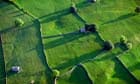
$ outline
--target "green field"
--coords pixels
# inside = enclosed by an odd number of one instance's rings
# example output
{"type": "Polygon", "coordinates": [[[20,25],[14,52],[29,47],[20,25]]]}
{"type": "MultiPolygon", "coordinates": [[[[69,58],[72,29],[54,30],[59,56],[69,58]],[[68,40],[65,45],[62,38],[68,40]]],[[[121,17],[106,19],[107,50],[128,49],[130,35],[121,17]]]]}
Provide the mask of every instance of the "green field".
{"type": "Polygon", "coordinates": [[[52,84],[52,74],[51,70],[56,69],[60,70],[60,77],[58,77],[57,82],[59,84],[122,84],[137,84],[140,80],[140,52],[139,54],[140,46],[140,14],[134,14],[135,7],[140,5],[140,0],[99,0],[95,3],[91,3],[87,2],[89,0],[37,0],[39,1],[31,0],[26,1],[22,0],[14,0],[14,3],[0,2],[0,19],[2,19],[0,22],[0,34],[1,38],[0,47],[0,79],[0,83],[4,84],[5,80],[9,84],[28,84],[31,80],[35,80],[35,84],[52,84]],[[121,35],[125,35],[129,41],[133,43],[133,48],[126,52],[117,45],[121,36],[121,35]],[[79,29],[83,28],[85,23],[92,24],[96,24],[97,26],[98,33],[80,33],[79,29]],[[111,40],[115,44],[115,48],[110,51],[103,51],[102,48],[103,44],[103,40],[111,40]],[[10,68],[15,65],[19,65],[23,69],[21,73],[13,74],[9,72],[10,68]],[[21,27],[15,27],[14,22],[16,18],[20,18],[26,23],[21,27]],[[70,12],[70,8],[74,3],[79,11],[75,14],[70,12]],[[6,78],[4,76],[6,72],[6,78]]]}
{"type": "Polygon", "coordinates": [[[6,71],[7,83],[10,84],[14,84],[14,83],[18,84],[20,83],[25,84],[30,83],[31,80],[35,80],[36,82],[37,83],[44,84],[48,83],[49,79],[46,75],[49,73],[48,66],[46,62],[45,55],[44,57],[43,51],[41,47],[43,47],[40,45],[42,45],[40,37],[40,26],[36,20],[27,15],[22,13],[22,12],[12,5],[5,3],[1,3],[3,4],[3,8],[2,6],[1,10],[3,13],[3,16],[0,17],[5,20],[5,21],[1,21],[1,24],[10,24],[8,25],[3,25],[2,28],[5,28],[1,30],[1,36],[3,47],[4,59],[5,57],[6,71]],[[25,23],[23,27],[15,27],[14,24],[14,19],[18,17],[23,19],[25,23]],[[21,74],[15,74],[10,72],[10,68],[13,66],[21,66],[21,67],[23,71],[21,74]],[[9,11],[2,11],[3,10],[8,10],[6,9],[10,8],[9,11]],[[6,17],[2,17],[5,15],[7,15],[6,17]],[[10,21],[6,21],[7,20],[11,20],[10,21]],[[6,23],[9,22],[11,23],[6,23]]]}

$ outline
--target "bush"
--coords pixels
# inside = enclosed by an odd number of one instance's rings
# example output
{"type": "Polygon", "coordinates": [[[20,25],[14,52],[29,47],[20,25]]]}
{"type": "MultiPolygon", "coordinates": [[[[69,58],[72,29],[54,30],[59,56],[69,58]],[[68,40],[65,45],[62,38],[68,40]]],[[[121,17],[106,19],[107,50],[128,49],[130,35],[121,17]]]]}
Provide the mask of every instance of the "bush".
{"type": "Polygon", "coordinates": [[[15,20],[15,26],[23,26],[24,25],[24,21],[22,19],[18,18],[15,20]]]}
{"type": "Polygon", "coordinates": [[[85,27],[86,31],[95,32],[97,31],[97,28],[95,24],[85,24],[85,27]]]}
{"type": "Polygon", "coordinates": [[[123,34],[120,39],[120,43],[122,44],[127,43],[127,39],[123,34]]]}
{"type": "Polygon", "coordinates": [[[132,49],[132,43],[129,42],[125,44],[125,46],[127,50],[132,49]]]}
{"type": "Polygon", "coordinates": [[[70,12],[72,13],[76,13],[77,12],[77,8],[75,7],[70,7],[70,12]]]}
{"type": "Polygon", "coordinates": [[[55,70],[57,69],[53,70],[53,76],[55,77],[59,77],[60,75],[60,74],[59,70],[55,70]]]}
{"type": "Polygon", "coordinates": [[[136,7],[135,11],[136,13],[140,13],[140,7],[136,7]]]}
{"type": "Polygon", "coordinates": [[[114,44],[109,40],[110,41],[105,41],[104,44],[103,49],[106,50],[110,50],[114,48],[114,44]]]}
{"type": "Polygon", "coordinates": [[[72,5],[70,8],[70,12],[72,13],[76,13],[77,11],[77,9],[75,3],[70,4],[72,5]]]}
{"type": "Polygon", "coordinates": [[[120,41],[121,46],[122,44],[122,48],[124,48],[124,50],[128,50],[132,48],[132,43],[128,42],[127,38],[125,36],[121,36],[120,41]]]}

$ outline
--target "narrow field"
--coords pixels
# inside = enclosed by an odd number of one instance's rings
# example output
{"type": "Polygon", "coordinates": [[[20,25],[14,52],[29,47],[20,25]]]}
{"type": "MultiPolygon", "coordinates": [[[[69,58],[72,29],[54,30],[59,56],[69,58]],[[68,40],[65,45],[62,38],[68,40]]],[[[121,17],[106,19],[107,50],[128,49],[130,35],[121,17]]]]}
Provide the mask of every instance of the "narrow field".
{"type": "MultiPolygon", "coordinates": [[[[3,46],[3,52],[5,60],[6,68],[7,83],[10,84],[14,84],[14,83],[18,84],[23,83],[21,84],[26,84],[31,82],[31,80],[34,80],[36,83],[41,84],[49,84],[50,82],[49,76],[50,72],[44,54],[41,41],[40,26],[38,22],[32,18],[27,15],[22,13],[22,12],[12,5],[11,4],[3,3],[1,4],[5,4],[0,8],[5,12],[3,12],[3,15],[7,15],[11,18],[7,18],[5,19],[9,19],[11,23],[10,24],[12,25],[4,25],[1,30],[1,38],[3,46]],[[25,23],[23,27],[15,27],[15,26],[14,22],[15,18],[22,18],[25,23]],[[18,74],[10,72],[10,70],[12,66],[20,66],[22,69],[22,71],[18,74]],[[7,10],[5,11],[3,10],[10,8],[10,9],[8,12],[7,10]]],[[[0,20],[1,24],[6,24],[5,21],[1,21],[0,20]]],[[[2,19],[6,17],[1,17],[2,19]]]]}
{"type": "Polygon", "coordinates": [[[121,84],[119,83],[124,84],[136,84],[136,80],[135,82],[131,77],[132,76],[128,74],[126,70],[125,72],[125,69],[121,66],[117,60],[113,59],[109,60],[101,61],[97,61],[86,63],[85,62],[84,66],[86,69],[88,73],[88,74],[93,82],[93,83],[98,84],[121,84]]]}

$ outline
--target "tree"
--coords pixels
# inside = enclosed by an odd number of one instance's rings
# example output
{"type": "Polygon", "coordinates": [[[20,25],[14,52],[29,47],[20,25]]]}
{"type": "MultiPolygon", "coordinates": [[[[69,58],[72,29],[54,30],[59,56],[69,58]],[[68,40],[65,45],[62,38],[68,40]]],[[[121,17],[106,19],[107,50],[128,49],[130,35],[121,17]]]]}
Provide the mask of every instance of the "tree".
{"type": "Polygon", "coordinates": [[[135,11],[136,13],[140,13],[140,6],[138,7],[136,7],[135,11]]]}
{"type": "Polygon", "coordinates": [[[70,8],[70,12],[72,13],[76,13],[77,11],[77,9],[75,3],[70,4],[72,5],[70,8]]]}
{"type": "Polygon", "coordinates": [[[23,26],[24,22],[22,19],[18,18],[15,20],[15,26],[21,26],[19,27],[23,26]]]}
{"type": "Polygon", "coordinates": [[[124,48],[126,50],[128,50],[132,48],[132,43],[129,42],[126,37],[122,35],[120,39],[120,43],[123,49],[124,48]]]}
{"type": "Polygon", "coordinates": [[[59,77],[60,75],[60,74],[59,70],[55,70],[57,69],[53,70],[53,76],[55,77],[59,77]]]}
{"type": "Polygon", "coordinates": [[[125,46],[127,50],[132,49],[132,43],[129,42],[125,44],[125,46]]]}
{"type": "Polygon", "coordinates": [[[122,44],[127,43],[128,40],[127,39],[123,34],[120,39],[120,43],[122,44]]]}
{"type": "Polygon", "coordinates": [[[54,70],[53,71],[54,84],[58,83],[56,81],[57,79],[60,75],[60,71],[56,69],[54,70]]]}
{"type": "Polygon", "coordinates": [[[105,41],[104,44],[103,49],[106,50],[110,50],[114,48],[114,44],[109,40],[107,41],[105,41]]]}
{"type": "Polygon", "coordinates": [[[95,32],[97,31],[97,28],[95,24],[85,24],[85,29],[86,31],[95,32]]]}

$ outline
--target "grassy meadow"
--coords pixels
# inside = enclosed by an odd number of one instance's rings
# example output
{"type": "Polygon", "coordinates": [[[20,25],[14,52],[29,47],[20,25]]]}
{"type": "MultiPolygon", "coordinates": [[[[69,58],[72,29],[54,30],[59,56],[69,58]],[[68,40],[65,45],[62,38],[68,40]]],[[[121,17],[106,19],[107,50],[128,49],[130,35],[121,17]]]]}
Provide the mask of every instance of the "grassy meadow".
{"type": "MultiPolygon", "coordinates": [[[[35,84],[52,84],[52,79],[50,75],[52,74],[50,70],[57,69],[60,71],[60,77],[58,77],[57,82],[59,84],[116,84],[137,84],[140,79],[140,52],[139,54],[140,46],[140,15],[134,12],[136,6],[140,5],[140,0],[98,0],[94,3],[90,3],[86,0],[26,0],[28,1],[20,0],[14,0],[14,4],[16,4],[20,9],[16,8],[13,4],[9,4],[4,2],[0,3],[0,19],[2,19],[0,22],[0,34],[1,38],[0,47],[0,55],[0,68],[4,68],[7,70],[0,70],[0,78],[3,78],[4,74],[3,72],[6,72],[7,83],[10,84],[18,83],[25,84],[30,83],[31,80],[35,80],[35,84]],[[103,41],[97,33],[80,33],[79,30],[84,27],[85,23],[97,25],[97,29],[100,34],[104,40],[110,40],[114,43],[115,47],[112,51],[103,51],[102,49],[103,41]],[[121,35],[125,35],[129,41],[133,43],[133,48],[126,52],[124,51],[117,45],[120,39],[121,35]],[[9,72],[10,68],[14,65],[19,65],[24,70],[18,74],[13,74],[9,72]],[[16,18],[20,18],[26,23],[21,27],[15,27],[14,22],[16,18]],[[70,12],[70,7],[75,4],[78,10],[76,14],[70,12]],[[28,14],[24,13],[28,11],[28,14]],[[35,17],[30,17],[30,15],[33,16],[35,17]]],[[[4,80],[0,80],[0,83],[6,81],[4,80]]]]}

